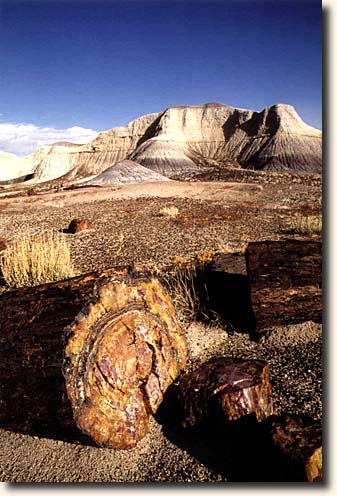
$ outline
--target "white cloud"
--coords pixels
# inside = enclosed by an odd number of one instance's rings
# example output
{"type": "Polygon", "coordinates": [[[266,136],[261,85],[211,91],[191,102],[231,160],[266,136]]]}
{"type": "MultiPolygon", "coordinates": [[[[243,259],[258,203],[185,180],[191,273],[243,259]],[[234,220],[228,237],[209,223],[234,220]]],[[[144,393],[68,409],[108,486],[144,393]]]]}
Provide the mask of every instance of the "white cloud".
{"type": "Polygon", "coordinates": [[[36,151],[36,149],[45,144],[52,144],[59,141],[67,141],[75,143],[88,143],[98,135],[97,131],[76,126],[65,129],[58,129],[50,127],[40,127],[33,124],[19,123],[21,124],[0,122],[0,150],[18,155],[28,155],[36,151]]]}

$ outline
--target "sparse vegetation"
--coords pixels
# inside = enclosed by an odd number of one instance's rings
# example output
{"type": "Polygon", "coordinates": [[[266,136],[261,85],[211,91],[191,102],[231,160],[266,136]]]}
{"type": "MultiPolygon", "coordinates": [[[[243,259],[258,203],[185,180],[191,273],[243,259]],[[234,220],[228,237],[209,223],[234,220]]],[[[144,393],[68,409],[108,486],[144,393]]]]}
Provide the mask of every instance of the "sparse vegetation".
{"type": "Polygon", "coordinates": [[[189,320],[194,321],[200,313],[201,307],[201,303],[197,293],[195,284],[196,274],[196,267],[192,265],[179,266],[177,265],[169,275],[167,279],[171,293],[172,293],[175,304],[180,308],[183,313],[189,320]]]}
{"type": "Polygon", "coordinates": [[[296,232],[301,234],[318,235],[322,233],[322,216],[308,216],[306,217],[294,217],[291,223],[291,228],[296,232]]]}
{"type": "Polygon", "coordinates": [[[203,252],[202,252],[197,255],[197,260],[198,262],[202,267],[212,262],[213,261],[216,254],[216,251],[214,250],[208,250],[203,252]]]}
{"type": "Polygon", "coordinates": [[[170,271],[163,273],[162,271],[160,274],[161,279],[163,279],[169,290],[176,306],[189,321],[196,321],[203,313],[203,309],[204,305],[200,297],[200,293],[197,284],[197,280],[198,276],[197,271],[202,269],[199,261],[179,256],[175,256],[173,260],[173,266],[170,271]]]}
{"type": "Polygon", "coordinates": [[[171,207],[164,207],[160,210],[160,214],[163,216],[166,216],[175,219],[179,216],[180,212],[178,208],[174,206],[169,206],[171,207]]]}
{"type": "Polygon", "coordinates": [[[1,270],[6,283],[11,287],[33,286],[45,283],[66,279],[76,275],[74,267],[71,260],[70,251],[67,243],[63,236],[55,232],[51,231],[37,235],[26,237],[11,243],[2,254],[1,261],[1,270]]]}
{"type": "Polygon", "coordinates": [[[313,236],[322,234],[322,216],[318,215],[314,215],[304,216],[297,215],[286,222],[282,217],[280,220],[280,226],[282,231],[293,232],[291,233],[313,236]]]}

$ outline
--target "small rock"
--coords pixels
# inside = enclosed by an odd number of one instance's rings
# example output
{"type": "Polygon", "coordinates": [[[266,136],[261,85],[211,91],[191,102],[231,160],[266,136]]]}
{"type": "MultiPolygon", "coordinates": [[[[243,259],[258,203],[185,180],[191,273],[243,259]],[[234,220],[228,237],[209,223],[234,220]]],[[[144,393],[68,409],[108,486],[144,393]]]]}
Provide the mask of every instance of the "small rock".
{"type": "Polygon", "coordinates": [[[94,229],[94,227],[90,220],[82,219],[73,219],[70,223],[67,232],[71,234],[76,234],[82,231],[94,229]]]}

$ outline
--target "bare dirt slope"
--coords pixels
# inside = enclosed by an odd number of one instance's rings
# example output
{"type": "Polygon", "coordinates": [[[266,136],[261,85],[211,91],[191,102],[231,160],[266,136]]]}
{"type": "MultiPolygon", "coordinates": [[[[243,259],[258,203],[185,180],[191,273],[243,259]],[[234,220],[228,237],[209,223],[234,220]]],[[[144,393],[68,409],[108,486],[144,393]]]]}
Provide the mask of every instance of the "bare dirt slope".
{"type": "MultiPolygon", "coordinates": [[[[97,188],[83,188],[67,191],[0,198],[0,237],[10,241],[23,235],[51,229],[63,231],[73,218],[87,218],[94,224],[95,229],[75,235],[63,234],[69,241],[74,262],[79,273],[108,267],[115,263],[128,263],[139,261],[165,266],[177,255],[187,257],[211,250],[235,251],[243,247],[247,241],[295,237],[285,229],[295,215],[316,215],[321,213],[321,185],[319,177],[276,175],[271,183],[259,175],[257,181],[241,181],[180,183],[175,181],[97,188]],[[177,206],[179,214],[176,220],[159,213],[164,206],[177,206]]],[[[0,480],[18,482],[213,482],[244,480],[267,481],[269,476],[262,463],[260,471],[253,472],[243,463],[240,478],[231,465],[231,456],[219,432],[220,445],[216,443],[214,433],[207,432],[191,433],[182,432],[167,402],[151,422],[150,431],[135,449],[127,451],[110,450],[96,447],[90,442],[81,442],[71,439],[39,438],[29,432],[23,433],[0,429],[0,480]]],[[[265,359],[269,362],[276,413],[284,412],[303,413],[319,419],[322,415],[321,325],[310,322],[271,330],[258,342],[252,341],[247,333],[231,332],[220,324],[208,325],[183,322],[189,348],[188,368],[192,369],[212,356],[223,355],[265,359]]]]}

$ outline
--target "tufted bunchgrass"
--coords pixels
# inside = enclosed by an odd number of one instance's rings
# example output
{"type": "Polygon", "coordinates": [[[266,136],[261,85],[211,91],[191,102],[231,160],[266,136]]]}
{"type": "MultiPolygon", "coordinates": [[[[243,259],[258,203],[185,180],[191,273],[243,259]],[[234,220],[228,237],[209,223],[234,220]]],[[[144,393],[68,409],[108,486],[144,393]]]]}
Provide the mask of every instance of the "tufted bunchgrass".
{"type": "Polygon", "coordinates": [[[172,206],[168,207],[164,207],[160,210],[160,214],[163,216],[167,216],[167,217],[175,219],[179,216],[180,212],[178,208],[175,206],[172,206]]]}
{"type": "Polygon", "coordinates": [[[56,232],[50,231],[38,235],[26,236],[12,242],[1,255],[1,269],[4,280],[11,287],[16,287],[35,286],[41,284],[67,279],[76,275],[75,269],[72,262],[69,247],[63,235],[56,232]]]}

